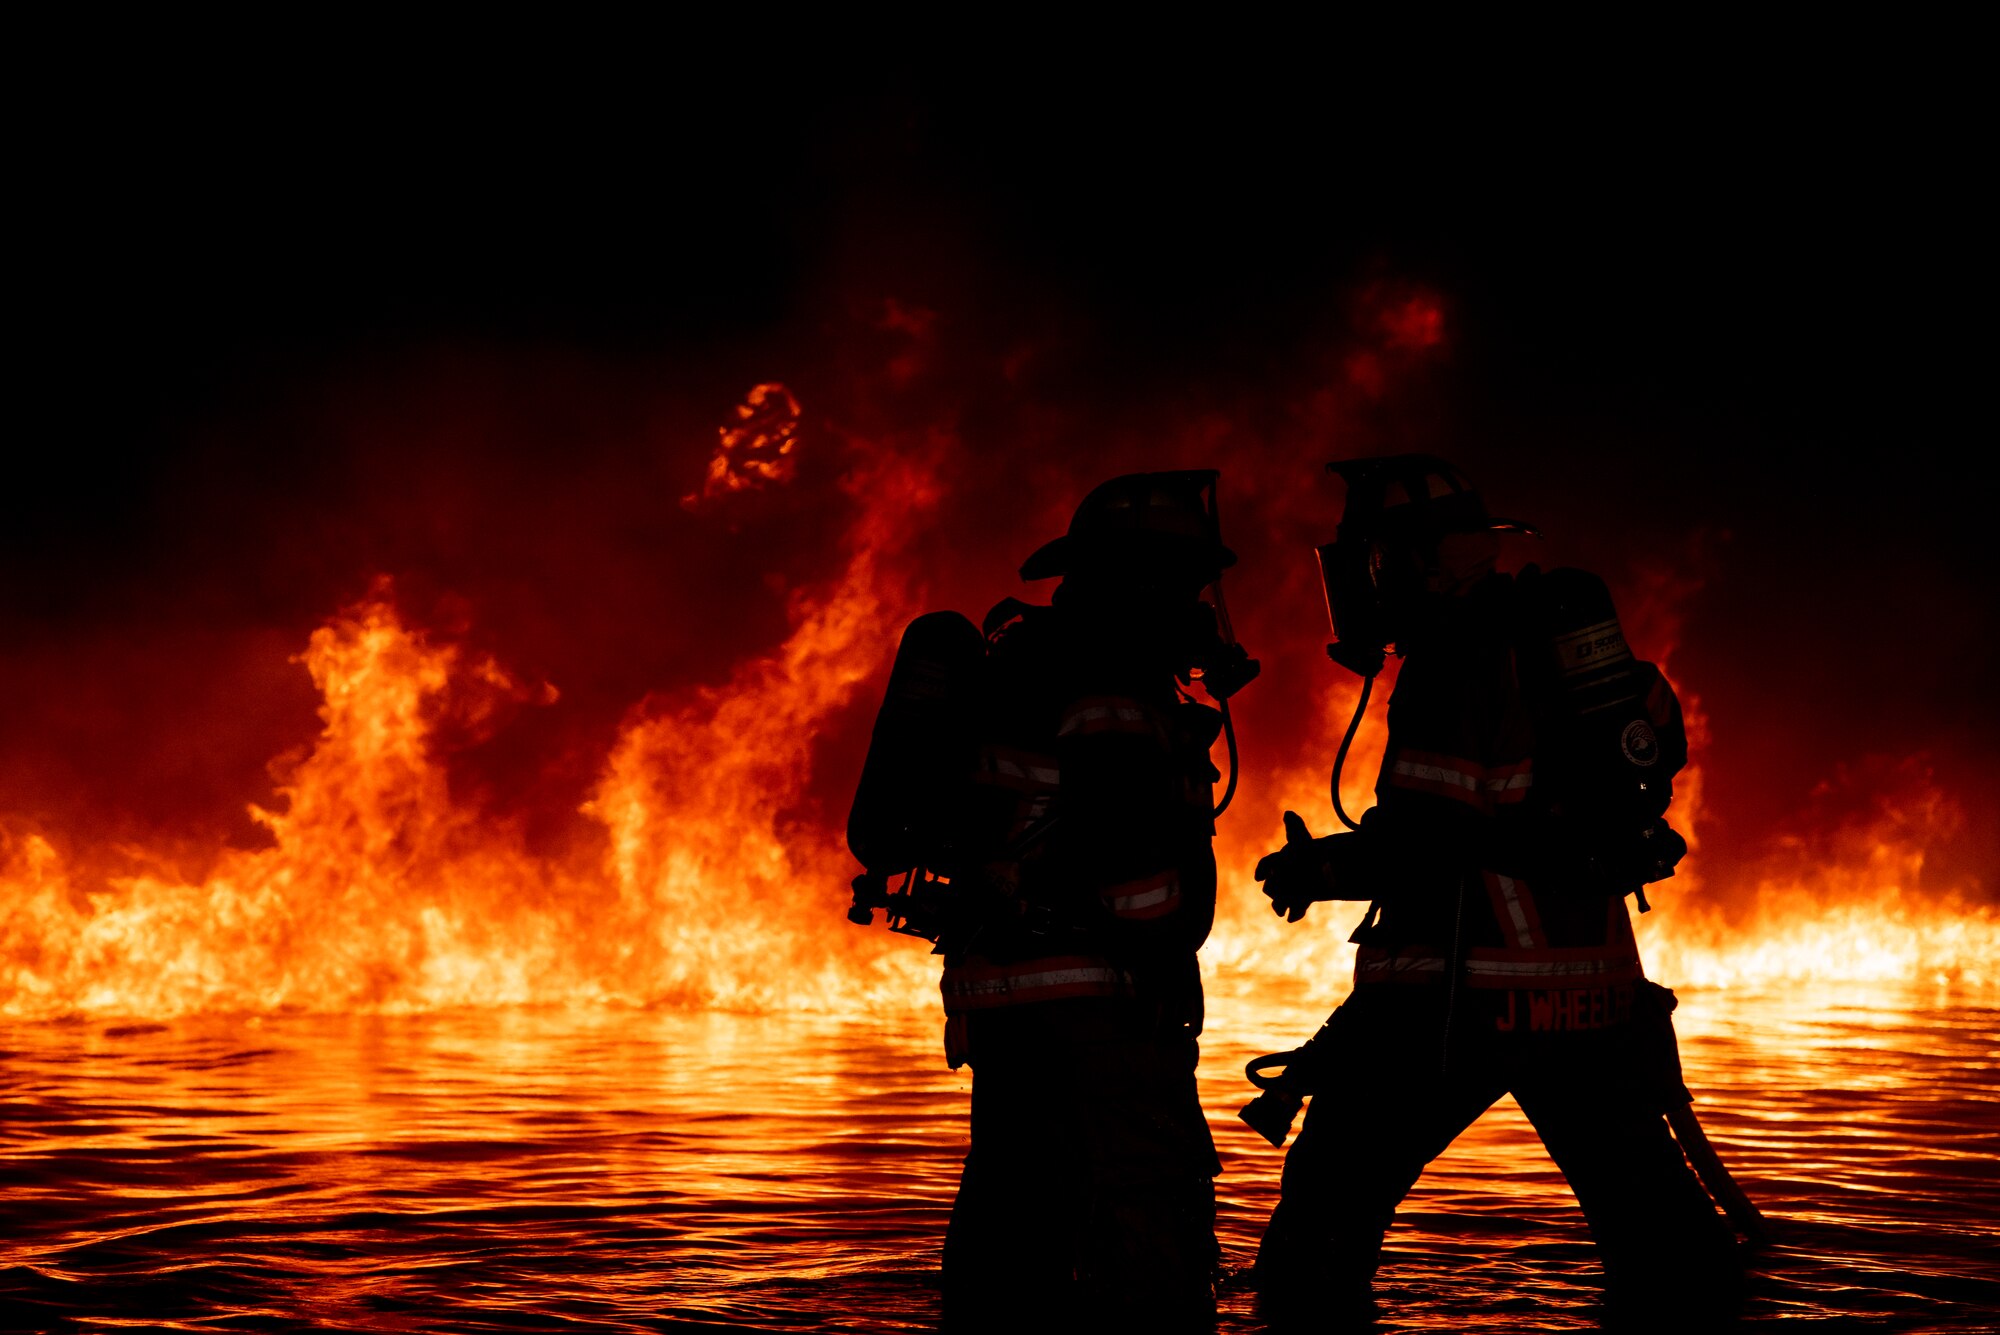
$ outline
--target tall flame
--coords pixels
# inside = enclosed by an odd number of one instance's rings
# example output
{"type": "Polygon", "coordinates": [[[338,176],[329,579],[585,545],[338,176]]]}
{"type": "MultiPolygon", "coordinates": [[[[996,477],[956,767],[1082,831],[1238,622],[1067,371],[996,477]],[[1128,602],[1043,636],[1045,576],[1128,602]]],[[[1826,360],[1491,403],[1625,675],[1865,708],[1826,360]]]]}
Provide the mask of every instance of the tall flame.
{"type": "Polygon", "coordinates": [[[805,1006],[910,999],[928,987],[923,957],[847,927],[838,912],[847,863],[837,838],[799,812],[818,726],[882,668],[896,628],[914,614],[920,593],[888,569],[903,522],[935,501],[938,489],[924,453],[880,454],[850,475],[849,493],[869,499],[848,539],[846,567],[827,587],[795,600],[792,633],[774,653],[740,664],[729,682],[676,707],[640,711],[622,731],[587,810],[609,833],[601,867],[532,856],[519,829],[452,795],[436,744],[438,722],[469,696],[522,689],[492,661],[471,662],[402,623],[384,588],[314,633],[303,659],[323,697],[319,740],[282,787],[283,810],[252,812],[273,837],[270,848],[228,851],[200,882],[157,868],[112,876],[93,889],[43,835],[0,833],[0,1014],[22,1017],[303,1009],[407,1011],[466,1005],[575,1003],[805,1006]]]}
{"type": "Polygon", "coordinates": [[[4,1006],[8,1014],[125,1013],[172,1015],[204,1010],[411,1009],[538,1000],[535,985],[565,936],[549,890],[561,875],[526,858],[517,832],[454,802],[429,743],[442,701],[455,679],[514,688],[491,662],[465,666],[456,651],[405,628],[380,591],[313,634],[303,660],[324,698],[319,742],[281,788],[285,809],[251,813],[273,836],[268,849],[227,851],[204,881],[188,882],[159,867],[114,877],[88,891],[38,835],[22,839],[7,871],[4,1006]]]}
{"type": "Polygon", "coordinates": [[[935,504],[939,484],[921,459],[885,454],[845,483],[850,495],[866,498],[845,571],[830,589],[796,604],[793,634],[775,654],[744,664],[728,684],[677,710],[636,719],[620,737],[588,809],[612,835],[606,869],[635,935],[620,948],[654,954],[648,998],[740,1005],[816,1004],[835,994],[857,1003],[909,996],[922,958],[842,930],[835,893],[850,872],[836,834],[802,819],[797,809],[813,760],[812,743],[818,725],[882,668],[899,627],[919,610],[915,593],[886,570],[904,521],[935,504]]]}

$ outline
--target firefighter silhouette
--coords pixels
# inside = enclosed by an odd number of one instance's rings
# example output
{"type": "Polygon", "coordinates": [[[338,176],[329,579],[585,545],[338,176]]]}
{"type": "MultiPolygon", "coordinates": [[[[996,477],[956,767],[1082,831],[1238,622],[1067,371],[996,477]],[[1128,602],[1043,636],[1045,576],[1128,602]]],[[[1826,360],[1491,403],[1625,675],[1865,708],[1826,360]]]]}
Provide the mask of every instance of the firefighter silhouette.
{"type": "Polygon", "coordinates": [[[1047,607],[1005,598],[977,631],[955,613],[930,613],[906,630],[850,818],[849,846],[868,870],[856,880],[855,921],[885,908],[894,928],[938,942],[948,1062],[973,1069],[970,1146],[944,1244],[943,1274],[946,1329],[1208,1328],[1217,1268],[1212,1178],[1220,1169],[1193,1081],[1204,1005],[1195,955],[1211,927],[1215,903],[1213,743],[1227,727],[1227,700],[1258,668],[1230,639],[1217,581],[1235,557],[1220,540],[1212,470],[1128,475],[1101,484],[1081,502],[1066,533],[1035,552],[1020,569],[1027,581],[1062,577],[1047,607]],[[1195,699],[1195,680],[1219,708],[1195,699]]]}
{"type": "Polygon", "coordinates": [[[1574,1190],[1599,1250],[1613,1302],[1655,1312],[1728,1306],[1740,1278],[1733,1237],[1670,1134],[1664,1114],[1686,1106],[1670,1026],[1671,994],[1645,980],[1624,898],[1669,875],[1686,846],[1663,820],[1687,748],[1674,692],[1655,667],[1630,653],[1604,583],[1579,569],[1495,573],[1500,531],[1531,528],[1489,516],[1477,493],[1442,459],[1407,455],[1334,463],[1348,485],[1337,540],[1319,551],[1338,642],[1328,652],[1371,684],[1388,651],[1401,656],[1374,805],[1356,825],[1334,804],[1351,831],[1313,839],[1296,813],[1283,813],[1288,842],[1255,869],[1274,910],[1297,922],[1317,900],[1365,901],[1351,995],[1307,1048],[1252,1063],[1252,1078],[1271,1091],[1244,1110],[1244,1119],[1279,1144],[1303,1094],[1315,1095],[1283,1170],[1281,1197],[1260,1244],[1254,1276],[1266,1314],[1323,1319],[1331,1310],[1366,1310],[1386,1228],[1422,1169],[1503,1094],[1512,1093],[1574,1190]],[[1285,1077],[1263,1079],[1258,1066],[1288,1065],[1285,1077]]]}

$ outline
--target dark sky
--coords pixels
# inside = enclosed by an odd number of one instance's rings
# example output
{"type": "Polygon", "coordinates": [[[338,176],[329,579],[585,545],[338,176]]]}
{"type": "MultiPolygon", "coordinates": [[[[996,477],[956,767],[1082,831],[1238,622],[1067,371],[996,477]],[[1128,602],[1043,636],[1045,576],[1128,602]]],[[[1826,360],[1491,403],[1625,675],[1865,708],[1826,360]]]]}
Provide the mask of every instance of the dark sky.
{"type": "MultiPolygon", "coordinates": [[[[232,67],[143,61],[80,69],[29,132],[12,259],[20,416],[0,532],[0,642],[29,693],[123,653],[116,680],[152,707],[276,717],[311,700],[253,670],[191,684],[163,663],[203,636],[292,647],[375,566],[398,565],[402,531],[434,525],[482,574],[567,551],[449,533],[456,490],[535,491],[541,453],[569,449],[609,477],[622,456],[560,435],[644,436],[619,403],[637,377],[671,400],[796,371],[845,303],[896,295],[977,326],[986,345],[1068,339],[1057,398],[1091,395],[1112,412],[1194,386],[1238,402],[1308,381],[1370,276],[1423,285],[1447,302],[1453,357],[1433,385],[1463,450],[1499,509],[1528,509],[1618,460],[1597,521],[1703,576],[1681,649],[1748,795],[1759,756],[1782,749],[1788,807],[1815,773],[1922,750],[1967,790],[1999,754],[1986,425],[1970,401],[1984,381],[1992,216],[1977,202],[1974,118],[1955,77],[1902,51],[1764,49],[1643,69],[1487,68],[1470,80],[1413,49],[1260,42],[1164,64],[1089,51],[999,75],[855,67],[747,46],[674,48],[658,67],[555,57],[232,67]],[[457,431],[451,396],[491,405],[494,378],[527,360],[539,368],[512,401],[523,416],[605,389],[601,421],[562,412],[480,454],[436,446],[457,431]],[[156,654],[163,667],[133,687],[130,660],[156,654]]],[[[131,741],[105,686],[26,741],[16,712],[10,802],[60,810],[52,791],[131,741]],[[47,757],[66,747],[78,771],[50,780],[47,757]]],[[[628,703],[663,666],[618,641],[629,670],[601,690],[628,703]]],[[[141,744],[152,783],[186,785],[195,763],[141,744]]],[[[218,810],[241,802],[235,772],[215,780],[218,810]]],[[[615,481],[577,483],[576,506],[615,481]]],[[[554,648],[540,667],[576,679],[554,648]]],[[[112,799],[146,806],[144,783],[112,799]]]]}

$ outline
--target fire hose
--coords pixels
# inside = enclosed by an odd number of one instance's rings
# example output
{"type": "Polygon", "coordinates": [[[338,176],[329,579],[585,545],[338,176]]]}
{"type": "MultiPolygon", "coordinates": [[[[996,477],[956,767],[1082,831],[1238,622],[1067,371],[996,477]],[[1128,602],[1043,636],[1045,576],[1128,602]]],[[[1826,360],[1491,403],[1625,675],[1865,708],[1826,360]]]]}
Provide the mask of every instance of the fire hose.
{"type": "MultiPolygon", "coordinates": [[[[1768,1244],[1771,1231],[1765,1217],[1722,1162],[1693,1111],[1692,1096],[1681,1081],[1677,1042],[1670,1015],[1677,1003],[1670,990],[1642,980],[1640,987],[1653,1004],[1642,1009],[1649,1031],[1637,1035],[1639,1042],[1651,1045],[1650,1059],[1663,1088],[1663,1114],[1679,1147],[1703,1185],[1734,1228],[1753,1248],[1768,1244]]],[[[1297,1049],[1255,1057],[1245,1067],[1246,1078],[1261,1092],[1239,1112],[1239,1118],[1275,1147],[1282,1148],[1306,1099],[1322,1089],[1331,1063],[1337,1056],[1341,1012],[1338,1008],[1311,1038],[1297,1049]]]]}

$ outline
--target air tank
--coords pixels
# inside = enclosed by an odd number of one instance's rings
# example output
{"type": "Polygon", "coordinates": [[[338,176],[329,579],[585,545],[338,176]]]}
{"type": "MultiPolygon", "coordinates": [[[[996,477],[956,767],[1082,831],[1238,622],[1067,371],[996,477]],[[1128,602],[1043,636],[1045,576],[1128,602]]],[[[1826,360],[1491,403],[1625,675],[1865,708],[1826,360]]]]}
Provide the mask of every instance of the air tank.
{"type": "Polygon", "coordinates": [[[894,660],[848,820],[847,845],[854,856],[873,876],[893,876],[917,867],[950,874],[953,850],[966,819],[966,796],[979,745],[978,713],[986,646],[978,629],[962,614],[946,611],[920,615],[905,629],[894,660]]]}
{"type": "Polygon", "coordinates": [[[1530,699],[1537,701],[1538,726],[1557,745],[1543,748],[1535,785],[1572,814],[1601,818],[1621,827],[1639,828],[1662,816],[1672,796],[1671,779],[1686,762],[1686,741],[1676,719],[1653,719],[1648,699],[1658,679],[1657,668],[1632,656],[1605,583],[1586,571],[1564,568],[1543,573],[1529,583],[1527,640],[1518,659],[1530,699]]]}

